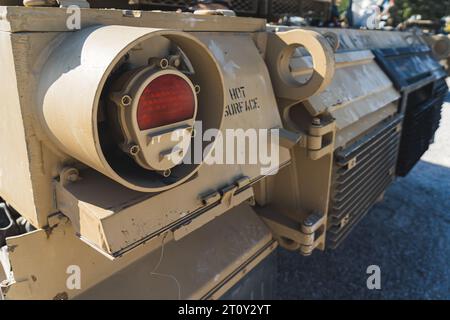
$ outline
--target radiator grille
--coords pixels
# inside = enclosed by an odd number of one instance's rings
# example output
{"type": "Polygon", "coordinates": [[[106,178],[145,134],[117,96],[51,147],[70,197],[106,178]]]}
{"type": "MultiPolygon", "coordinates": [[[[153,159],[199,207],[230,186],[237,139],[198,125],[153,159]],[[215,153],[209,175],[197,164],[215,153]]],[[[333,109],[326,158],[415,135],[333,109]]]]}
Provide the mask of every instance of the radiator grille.
{"type": "MultiPolygon", "coordinates": [[[[194,3],[194,1],[172,0],[141,0],[135,1],[142,5],[146,5],[152,8],[157,9],[185,9],[194,3]]],[[[259,7],[263,5],[264,1],[252,0],[231,0],[232,9],[239,15],[247,15],[256,16],[258,15],[259,7]]]]}
{"type": "Polygon", "coordinates": [[[323,19],[327,17],[329,13],[330,7],[330,3],[321,1],[309,0],[270,0],[270,6],[271,10],[270,15],[273,17],[278,17],[286,14],[292,16],[297,16],[323,19]]]}
{"type": "Polygon", "coordinates": [[[330,3],[326,2],[316,1],[301,1],[300,4],[300,11],[302,16],[304,17],[306,16],[321,19],[328,17],[328,15],[330,8],[330,3]]]}
{"type": "Polygon", "coordinates": [[[286,14],[293,15],[300,15],[300,1],[298,0],[272,0],[271,3],[271,15],[274,16],[278,16],[286,14]]]}
{"type": "Polygon", "coordinates": [[[239,15],[250,15],[254,16],[258,15],[258,7],[259,1],[257,0],[233,0],[231,1],[232,9],[239,15]]]}
{"type": "Polygon", "coordinates": [[[377,201],[395,177],[395,169],[400,141],[400,126],[402,119],[400,115],[381,125],[350,147],[343,150],[338,150],[335,154],[335,163],[333,173],[333,183],[328,220],[328,238],[329,247],[336,248],[377,201]]]}
{"type": "Polygon", "coordinates": [[[444,79],[442,79],[434,83],[432,96],[425,102],[418,105],[414,103],[414,97],[407,105],[405,112],[405,118],[403,126],[403,130],[399,158],[397,166],[397,175],[402,176],[406,176],[412,169],[428,149],[440,124],[442,106],[448,91],[448,88],[444,79]]]}
{"type": "Polygon", "coordinates": [[[186,8],[190,5],[192,1],[174,0],[139,0],[138,3],[143,4],[151,6],[158,6],[169,7],[182,8],[186,8]]]}

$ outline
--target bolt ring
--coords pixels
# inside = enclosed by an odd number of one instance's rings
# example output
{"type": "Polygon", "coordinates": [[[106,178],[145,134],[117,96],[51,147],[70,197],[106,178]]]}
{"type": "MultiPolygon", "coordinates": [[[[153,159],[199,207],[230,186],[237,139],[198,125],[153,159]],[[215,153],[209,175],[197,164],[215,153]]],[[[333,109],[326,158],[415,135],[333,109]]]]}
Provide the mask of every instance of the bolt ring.
{"type": "Polygon", "coordinates": [[[136,156],[140,151],[140,149],[138,145],[134,145],[130,147],[129,152],[131,155],[136,156]]]}
{"type": "Polygon", "coordinates": [[[174,66],[176,68],[180,67],[181,63],[181,61],[179,57],[172,57],[170,60],[170,64],[174,66]]]}
{"type": "Polygon", "coordinates": [[[131,105],[132,101],[132,98],[128,95],[124,95],[121,99],[121,104],[126,107],[127,106],[131,105]]]}
{"type": "Polygon", "coordinates": [[[169,63],[168,59],[164,58],[162,59],[161,59],[159,64],[161,69],[167,69],[169,67],[169,63]]]}
{"type": "Polygon", "coordinates": [[[166,179],[167,178],[171,175],[171,170],[169,169],[163,171],[163,175],[166,179]]]}

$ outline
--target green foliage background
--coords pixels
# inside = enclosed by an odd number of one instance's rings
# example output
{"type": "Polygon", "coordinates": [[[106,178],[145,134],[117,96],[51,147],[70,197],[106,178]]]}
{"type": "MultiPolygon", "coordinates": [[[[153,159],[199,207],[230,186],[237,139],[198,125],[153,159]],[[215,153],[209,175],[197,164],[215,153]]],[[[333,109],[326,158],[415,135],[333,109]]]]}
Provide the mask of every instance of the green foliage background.
{"type": "MultiPolygon", "coordinates": [[[[428,20],[436,20],[441,18],[445,16],[450,16],[450,0],[396,0],[395,3],[399,10],[399,14],[402,20],[405,20],[411,16],[418,14],[422,15],[422,18],[428,20]]],[[[349,0],[342,0],[340,6],[339,5],[341,12],[345,11],[348,6],[349,0]]]]}

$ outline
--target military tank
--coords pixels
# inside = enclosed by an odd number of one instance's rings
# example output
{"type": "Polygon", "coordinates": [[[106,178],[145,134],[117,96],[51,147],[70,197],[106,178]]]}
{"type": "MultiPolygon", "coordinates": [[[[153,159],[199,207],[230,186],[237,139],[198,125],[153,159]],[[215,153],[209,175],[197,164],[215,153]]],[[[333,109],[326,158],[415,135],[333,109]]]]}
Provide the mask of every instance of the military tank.
{"type": "MultiPolygon", "coordinates": [[[[2,0],[0,10],[0,80],[3,105],[0,109],[0,198],[1,292],[4,299],[211,299],[268,298],[275,285],[276,263],[273,253],[280,247],[307,256],[317,251],[336,248],[379,200],[396,177],[408,174],[432,142],[439,123],[441,106],[448,90],[445,80],[446,74],[424,39],[413,33],[271,25],[264,19],[229,15],[230,7],[206,7],[200,12],[135,10],[134,4],[122,3],[120,9],[91,8],[87,1],[26,1],[26,7],[2,0]]],[[[168,1],[178,10],[181,2],[168,1]]]]}

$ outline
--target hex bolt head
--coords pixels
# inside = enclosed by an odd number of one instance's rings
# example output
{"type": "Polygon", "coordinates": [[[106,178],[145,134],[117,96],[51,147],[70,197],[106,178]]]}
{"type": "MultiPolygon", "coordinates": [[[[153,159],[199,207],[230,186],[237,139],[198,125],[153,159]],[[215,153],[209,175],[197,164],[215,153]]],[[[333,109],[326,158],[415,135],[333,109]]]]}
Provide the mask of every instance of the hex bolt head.
{"type": "Polygon", "coordinates": [[[181,60],[179,56],[171,56],[169,60],[170,65],[171,65],[176,68],[180,67],[181,63],[181,60]]]}
{"type": "Polygon", "coordinates": [[[130,106],[132,102],[132,98],[128,95],[124,95],[121,99],[121,105],[125,107],[130,106]]]}
{"type": "Polygon", "coordinates": [[[129,149],[129,153],[134,156],[136,156],[140,151],[140,147],[137,145],[132,145],[129,149]]]}
{"type": "Polygon", "coordinates": [[[67,176],[67,180],[71,182],[74,182],[78,180],[78,174],[76,173],[72,173],[67,176]]]}
{"type": "Polygon", "coordinates": [[[314,223],[312,220],[307,218],[307,219],[303,221],[303,225],[307,227],[312,227],[314,223]]]}
{"type": "Polygon", "coordinates": [[[75,168],[67,167],[63,169],[60,174],[60,181],[64,184],[68,182],[76,182],[79,178],[79,171],[75,168]]]}
{"type": "Polygon", "coordinates": [[[159,174],[165,178],[166,178],[170,177],[171,173],[171,170],[169,169],[162,171],[157,171],[159,174]]]}
{"type": "Polygon", "coordinates": [[[168,59],[164,58],[160,60],[159,65],[161,69],[167,69],[169,67],[169,63],[168,59]]]}
{"type": "Polygon", "coordinates": [[[321,119],[316,117],[314,119],[313,117],[312,124],[316,126],[320,126],[321,124],[321,119]]]}

